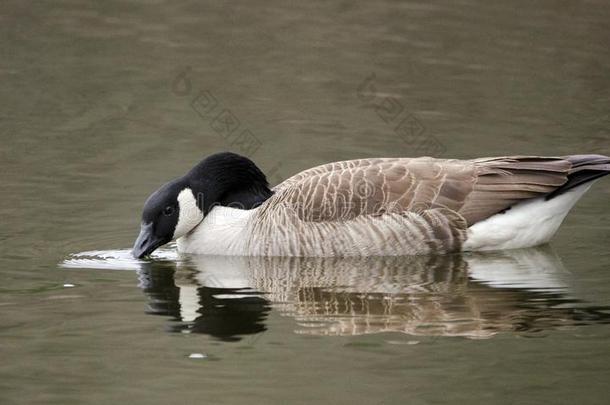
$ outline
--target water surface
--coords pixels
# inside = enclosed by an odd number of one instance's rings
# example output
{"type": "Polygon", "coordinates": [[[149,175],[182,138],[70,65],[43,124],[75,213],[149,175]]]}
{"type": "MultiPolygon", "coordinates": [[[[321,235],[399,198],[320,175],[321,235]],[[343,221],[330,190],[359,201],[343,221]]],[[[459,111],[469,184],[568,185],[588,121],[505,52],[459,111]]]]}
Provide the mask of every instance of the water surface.
{"type": "Polygon", "coordinates": [[[605,2],[374,1],[365,3],[309,1],[298,5],[279,1],[197,2],[25,2],[5,0],[0,15],[0,189],[2,193],[0,240],[0,402],[4,404],[159,403],[307,403],[318,402],[378,404],[511,403],[599,404],[605,401],[609,369],[610,243],[609,179],[598,182],[567,219],[551,247],[513,252],[421,258],[317,259],[257,259],[179,256],[170,248],[160,251],[151,262],[131,259],[127,253],[138,231],[140,209],[147,194],[166,181],[182,174],[205,155],[225,149],[250,155],[275,184],[299,170],[330,161],[363,157],[435,155],[460,158],[504,154],[561,155],[586,152],[610,154],[610,54],[608,47],[610,11],[605,2]],[[236,119],[229,131],[214,124],[219,113],[236,119]]]}

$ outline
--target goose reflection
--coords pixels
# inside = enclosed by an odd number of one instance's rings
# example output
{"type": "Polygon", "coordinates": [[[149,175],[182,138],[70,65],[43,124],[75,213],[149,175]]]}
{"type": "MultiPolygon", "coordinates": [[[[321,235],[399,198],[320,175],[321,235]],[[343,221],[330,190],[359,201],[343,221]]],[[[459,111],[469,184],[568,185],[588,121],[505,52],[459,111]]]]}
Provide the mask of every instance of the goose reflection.
{"type": "Polygon", "coordinates": [[[169,316],[173,321],[168,328],[172,332],[197,333],[207,334],[224,341],[239,341],[243,335],[255,334],[265,331],[264,321],[271,308],[269,301],[250,289],[210,286],[200,283],[189,274],[184,280],[177,277],[174,263],[145,263],[139,273],[140,286],[149,299],[147,314],[169,316]]]}
{"type": "Polygon", "coordinates": [[[281,258],[192,256],[180,262],[148,263],[139,272],[142,289],[149,298],[149,313],[168,316],[174,319],[169,330],[208,334],[223,340],[238,340],[247,335],[265,331],[265,321],[272,308],[296,321],[295,333],[318,335],[356,335],[389,332],[398,332],[410,335],[443,336],[461,336],[471,338],[487,338],[502,332],[534,333],[545,330],[594,323],[610,323],[610,315],[606,308],[592,307],[570,296],[568,273],[555,253],[548,247],[542,248],[481,254],[421,257],[349,258],[281,258]]]}

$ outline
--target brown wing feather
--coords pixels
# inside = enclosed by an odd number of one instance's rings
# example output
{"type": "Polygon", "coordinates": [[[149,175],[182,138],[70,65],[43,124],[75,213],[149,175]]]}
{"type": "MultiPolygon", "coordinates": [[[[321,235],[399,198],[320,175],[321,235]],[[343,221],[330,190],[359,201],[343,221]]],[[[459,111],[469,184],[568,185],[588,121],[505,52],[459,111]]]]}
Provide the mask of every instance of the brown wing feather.
{"type": "Polygon", "coordinates": [[[274,190],[279,201],[292,207],[300,220],[322,222],[348,220],[364,215],[381,215],[385,213],[418,212],[436,208],[448,209],[461,215],[469,226],[502,211],[523,200],[552,193],[566,183],[571,172],[578,163],[583,168],[588,168],[587,163],[601,164],[593,158],[570,161],[570,157],[563,158],[549,157],[515,156],[466,160],[445,160],[429,158],[384,158],[364,159],[330,163],[304,171],[286,180],[274,190]]]}
{"type": "Polygon", "coordinates": [[[279,199],[293,207],[301,220],[321,222],[347,220],[364,215],[380,215],[390,212],[419,212],[433,208],[447,208],[456,211],[462,206],[474,183],[475,167],[471,162],[440,160],[425,158],[410,159],[404,158],[378,158],[331,163],[302,172],[280,184],[274,191],[280,195],[279,199]]]}
{"type": "Polygon", "coordinates": [[[476,184],[464,204],[459,211],[470,225],[485,219],[512,206],[520,201],[545,195],[551,193],[566,182],[572,165],[569,161],[561,158],[531,157],[507,157],[503,158],[478,159],[473,161],[476,167],[476,184]]]}

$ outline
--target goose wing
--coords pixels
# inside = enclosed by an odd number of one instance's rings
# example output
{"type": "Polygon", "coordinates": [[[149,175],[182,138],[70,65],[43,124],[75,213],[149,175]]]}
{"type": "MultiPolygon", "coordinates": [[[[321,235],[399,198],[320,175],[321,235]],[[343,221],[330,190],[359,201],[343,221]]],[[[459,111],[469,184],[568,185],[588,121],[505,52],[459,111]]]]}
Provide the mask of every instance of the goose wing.
{"type": "Polygon", "coordinates": [[[551,193],[566,182],[572,166],[569,160],[559,158],[517,157],[488,158],[472,160],[444,160],[424,157],[420,158],[384,158],[352,160],[327,164],[304,171],[288,179],[276,187],[274,200],[291,208],[301,220],[322,222],[351,219],[364,215],[379,215],[391,212],[420,212],[432,209],[446,209],[459,214],[471,225],[508,208],[521,200],[551,193]]]}

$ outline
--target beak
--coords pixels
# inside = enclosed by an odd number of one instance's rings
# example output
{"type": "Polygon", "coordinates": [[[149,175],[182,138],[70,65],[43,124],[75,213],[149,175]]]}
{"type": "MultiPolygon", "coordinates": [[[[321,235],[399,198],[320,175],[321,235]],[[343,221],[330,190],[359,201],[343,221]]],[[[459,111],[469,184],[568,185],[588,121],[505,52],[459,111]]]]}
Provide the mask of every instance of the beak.
{"type": "Polygon", "coordinates": [[[153,226],[152,222],[147,224],[142,224],[140,232],[136,240],[132,251],[132,255],[136,258],[142,258],[149,255],[151,253],[156,249],[165,243],[163,240],[155,236],[153,232],[153,226]]]}

